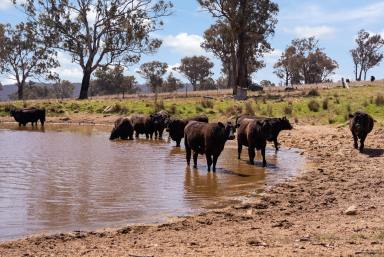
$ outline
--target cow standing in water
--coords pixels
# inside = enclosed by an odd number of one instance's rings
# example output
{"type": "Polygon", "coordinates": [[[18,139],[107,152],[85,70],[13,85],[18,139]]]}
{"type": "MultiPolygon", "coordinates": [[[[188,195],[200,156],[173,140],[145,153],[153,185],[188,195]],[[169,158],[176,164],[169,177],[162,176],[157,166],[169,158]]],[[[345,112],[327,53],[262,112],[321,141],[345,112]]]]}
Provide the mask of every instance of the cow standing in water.
{"type": "Polygon", "coordinates": [[[267,139],[272,137],[272,128],[271,121],[268,119],[261,120],[253,119],[242,119],[238,127],[237,131],[238,153],[238,159],[240,159],[242,150],[242,146],[248,147],[249,160],[252,165],[254,164],[255,153],[255,149],[257,150],[261,150],[263,161],[263,166],[264,168],[267,164],[265,156],[265,151],[267,139]]]}
{"type": "Polygon", "coordinates": [[[208,171],[210,171],[212,165],[212,169],[215,173],[216,169],[216,164],[219,156],[223,150],[225,144],[227,140],[233,140],[234,138],[235,127],[229,121],[225,126],[222,122],[216,123],[207,123],[194,121],[190,121],[187,125],[184,130],[184,134],[186,153],[187,164],[190,165],[190,161],[192,152],[193,151],[194,168],[197,168],[197,160],[198,154],[205,154],[208,168],[208,171]]]}
{"type": "Polygon", "coordinates": [[[364,147],[364,143],[367,136],[372,130],[374,125],[374,120],[371,116],[366,113],[359,111],[349,115],[350,120],[349,121],[349,126],[353,136],[354,143],[354,147],[360,151],[361,152],[363,151],[364,147]],[[358,139],[360,139],[360,148],[358,145],[358,139]]]}
{"type": "Polygon", "coordinates": [[[33,108],[28,108],[12,110],[10,111],[10,115],[14,117],[15,121],[19,122],[19,126],[23,125],[24,127],[29,122],[31,122],[32,126],[36,125],[37,127],[37,121],[40,120],[41,126],[44,126],[46,113],[45,109],[40,109],[32,107],[33,108]]]}
{"type": "Polygon", "coordinates": [[[184,129],[189,122],[192,121],[197,121],[201,122],[208,123],[208,117],[205,115],[200,115],[187,119],[169,119],[167,126],[167,130],[171,139],[176,142],[176,147],[180,147],[180,144],[181,140],[184,136],[184,129]]]}
{"type": "Polygon", "coordinates": [[[239,127],[242,120],[246,119],[261,120],[259,121],[265,120],[269,120],[272,128],[270,129],[272,130],[268,138],[267,137],[267,141],[275,143],[274,144],[274,145],[276,152],[279,150],[279,146],[278,139],[279,133],[283,130],[289,130],[293,129],[292,125],[286,117],[278,118],[274,118],[258,117],[250,115],[240,115],[240,116],[236,118],[236,127],[239,127]]]}
{"type": "Polygon", "coordinates": [[[114,127],[111,132],[110,138],[108,139],[112,140],[120,138],[121,139],[125,140],[130,139],[128,140],[133,140],[133,134],[134,132],[132,123],[130,119],[128,118],[118,118],[115,122],[114,127]]]}

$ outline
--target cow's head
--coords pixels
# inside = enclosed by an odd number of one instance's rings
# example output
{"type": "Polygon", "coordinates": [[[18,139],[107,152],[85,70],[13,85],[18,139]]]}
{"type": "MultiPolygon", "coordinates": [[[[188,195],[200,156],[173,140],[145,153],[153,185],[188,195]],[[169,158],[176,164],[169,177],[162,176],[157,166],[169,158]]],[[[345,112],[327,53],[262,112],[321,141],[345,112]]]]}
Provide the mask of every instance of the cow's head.
{"type": "Polygon", "coordinates": [[[265,120],[257,120],[257,125],[261,127],[261,130],[266,139],[271,140],[272,140],[274,136],[273,133],[272,125],[271,120],[267,119],[263,119],[265,120]]]}
{"type": "Polygon", "coordinates": [[[225,134],[226,140],[233,140],[235,139],[235,135],[234,134],[236,130],[236,126],[234,126],[231,122],[227,122],[227,123],[225,126],[223,123],[219,122],[218,124],[225,129],[225,134]]]}
{"type": "Polygon", "coordinates": [[[289,130],[293,129],[293,128],[291,124],[287,118],[285,117],[283,117],[279,119],[281,128],[283,130],[289,130]]]}

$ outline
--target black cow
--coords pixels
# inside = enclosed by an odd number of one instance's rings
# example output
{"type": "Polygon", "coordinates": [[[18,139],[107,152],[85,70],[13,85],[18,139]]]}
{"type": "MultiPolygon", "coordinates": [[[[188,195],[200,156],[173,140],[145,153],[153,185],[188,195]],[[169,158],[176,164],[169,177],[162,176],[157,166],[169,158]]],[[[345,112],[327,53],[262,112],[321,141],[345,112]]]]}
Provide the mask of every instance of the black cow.
{"type": "Polygon", "coordinates": [[[185,145],[186,151],[186,156],[188,167],[190,164],[191,154],[193,150],[194,169],[197,167],[197,160],[198,154],[205,154],[206,156],[208,171],[210,171],[212,165],[213,165],[212,169],[215,173],[217,160],[222,151],[227,140],[233,140],[234,138],[235,127],[229,121],[225,126],[222,122],[216,123],[207,123],[194,121],[190,121],[187,125],[184,130],[185,145]]]}
{"type": "Polygon", "coordinates": [[[130,119],[128,118],[118,118],[115,122],[114,127],[112,130],[111,134],[109,139],[112,140],[120,138],[120,139],[127,140],[129,137],[129,140],[133,140],[133,126],[130,119]]]}
{"type": "Polygon", "coordinates": [[[240,159],[242,150],[242,146],[247,146],[248,148],[249,160],[251,164],[254,164],[255,153],[255,149],[260,150],[262,155],[263,161],[263,166],[264,168],[267,164],[265,157],[265,151],[267,139],[272,137],[272,127],[270,119],[259,120],[255,119],[243,119],[240,123],[237,131],[238,153],[238,159],[240,159]]]}
{"type": "Polygon", "coordinates": [[[360,151],[361,152],[363,151],[364,147],[364,142],[368,134],[372,131],[374,124],[374,120],[371,116],[366,113],[359,111],[349,115],[350,120],[349,121],[349,126],[353,136],[354,143],[354,147],[360,151]],[[358,139],[360,139],[360,147],[358,147],[358,139]]]}
{"type": "Polygon", "coordinates": [[[169,119],[169,121],[167,125],[167,130],[169,133],[170,138],[176,142],[176,147],[180,147],[180,144],[181,140],[184,136],[184,129],[188,123],[188,122],[193,121],[197,121],[201,122],[208,123],[208,117],[205,115],[201,115],[186,119],[169,119]]]}
{"type": "Polygon", "coordinates": [[[44,126],[46,112],[45,109],[41,109],[32,107],[32,108],[15,109],[10,111],[10,115],[14,117],[15,121],[19,122],[19,126],[23,125],[24,127],[29,122],[31,122],[32,126],[36,125],[37,127],[37,121],[40,120],[41,125],[44,126]]]}
{"type": "Polygon", "coordinates": [[[236,127],[239,127],[242,120],[246,119],[250,119],[263,120],[267,119],[269,120],[272,127],[272,131],[269,138],[267,138],[267,141],[273,142],[276,150],[277,152],[279,149],[278,136],[281,131],[284,130],[290,130],[293,128],[289,121],[286,117],[278,118],[274,118],[258,117],[251,115],[241,115],[237,117],[236,118],[236,127]]]}
{"type": "Polygon", "coordinates": [[[162,138],[162,137],[164,130],[166,127],[169,120],[170,116],[166,111],[163,110],[151,115],[150,114],[151,121],[153,125],[154,135],[155,133],[155,138],[163,139],[162,138]]]}
{"type": "Polygon", "coordinates": [[[130,118],[130,119],[132,123],[135,134],[135,137],[138,138],[140,134],[145,134],[145,135],[147,139],[151,138],[152,140],[154,131],[154,125],[151,117],[150,116],[138,115],[132,115],[130,118]]]}

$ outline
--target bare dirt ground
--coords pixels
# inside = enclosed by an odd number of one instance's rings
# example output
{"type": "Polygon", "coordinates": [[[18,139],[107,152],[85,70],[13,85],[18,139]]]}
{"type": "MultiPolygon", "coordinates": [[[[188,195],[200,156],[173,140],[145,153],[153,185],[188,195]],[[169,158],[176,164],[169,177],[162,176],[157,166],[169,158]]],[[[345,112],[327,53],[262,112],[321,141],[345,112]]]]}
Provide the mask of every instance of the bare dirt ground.
{"type": "Polygon", "coordinates": [[[191,217],[180,218],[170,223],[159,225],[130,226],[115,230],[106,230],[95,232],[78,232],[48,236],[37,236],[0,244],[0,256],[131,256],[135,257],[156,256],[384,256],[384,129],[376,129],[368,136],[365,153],[361,154],[352,147],[352,138],[347,128],[338,128],[327,126],[299,126],[294,130],[282,133],[280,141],[284,147],[294,147],[303,149],[303,153],[311,162],[298,177],[268,189],[262,195],[252,198],[243,204],[205,213],[191,217]],[[355,215],[348,215],[343,212],[353,205],[357,206],[355,215]]]}

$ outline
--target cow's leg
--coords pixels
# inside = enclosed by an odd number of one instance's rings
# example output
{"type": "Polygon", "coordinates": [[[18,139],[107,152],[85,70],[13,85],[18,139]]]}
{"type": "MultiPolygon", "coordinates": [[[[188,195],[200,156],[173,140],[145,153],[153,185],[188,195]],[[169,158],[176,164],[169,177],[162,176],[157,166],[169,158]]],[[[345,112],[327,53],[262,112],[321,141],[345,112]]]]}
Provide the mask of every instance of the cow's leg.
{"type": "Polygon", "coordinates": [[[138,139],[139,138],[139,134],[136,130],[135,134],[135,138],[138,139]]]}
{"type": "Polygon", "coordinates": [[[19,122],[19,127],[21,127],[22,123],[19,122]]]}
{"type": "Polygon", "coordinates": [[[44,126],[45,121],[42,119],[40,119],[41,125],[43,128],[44,126]]]}
{"type": "Polygon", "coordinates": [[[242,146],[241,142],[238,141],[238,157],[239,161],[241,158],[242,146]]]}
{"type": "Polygon", "coordinates": [[[213,155],[213,169],[212,167],[213,172],[216,172],[216,164],[218,159],[218,155],[213,155]]]}
{"type": "Polygon", "coordinates": [[[279,149],[278,145],[279,145],[276,137],[273,142],[274,142],[275,151],[277,152],[279,149]]]}
{"type": "Polygon", "coordinates": [[[354,143],[354,148],[357,149],[358,149],[358,139],[357,135],[353,132],[352,132],[354,143]]]}
{"type": "Polygon", "coordinates": [[[267,163],[265,157],[265,151],[266,145],[264,145],[261,149],[261,153],[263,161],[263,167],[266,167],[267,163]]]}
{"type": "Polygon", "coordinates": [[[163,129],[159,130],[159,139],[162,139],[163,134],[163,130],[161,130],[163,129]]]}
{"type": "Polygon", "coordinates": [[[254,165],[252,164],[254,164],[254,159],[256,154],[255,153],[255,148],[253,146],[249,146],[248,148],[248,152],[250,164],[254,165]]]}
{"type": "Polygon", "coordinates": [[[362,152],[363,152],[365,139],[366,139],[367,135],[363,135],[360,139],[360,146],[359,151],[362,152]]]}
{"type": "Polygon", "coordinates": [[[193,168],[197,168],[197,162],[198,156],[198,152],[195,152],[194,150],[193,156],[193,160],[194,164],[193,168]]]}
{"type": "Polygon", "coordinates": [[[208,172],[210,171],[212,163],[212,158],[210,153],[206,153],[206,158],[207,162],[208,172]]]}
{"type": "Polygon", "coordinates": [[[186,155],[187,165],[190,166],[191,152],[191,148],[188,148],[190,147],[186,145],[186,155]]]}
{"type": "Polygon", "coordinates": [[[180,145],[181,139],[177,139],[175,140],[176,142],[176,147],[180,147],[180,145]]]}

